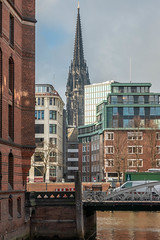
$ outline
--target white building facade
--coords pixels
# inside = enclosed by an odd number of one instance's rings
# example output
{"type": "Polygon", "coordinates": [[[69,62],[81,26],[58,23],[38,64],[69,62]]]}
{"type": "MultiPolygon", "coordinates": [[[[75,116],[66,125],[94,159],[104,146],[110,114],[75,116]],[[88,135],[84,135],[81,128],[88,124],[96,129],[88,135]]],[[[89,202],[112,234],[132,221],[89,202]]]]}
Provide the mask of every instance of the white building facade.
{"type": "Polygon", "coordinates": [[[64,168],[63,161],[63,113],[64,103],[58,93],[52,85],[46,84],[36,84],[35,91],[36,102],[35,111],[35,140],[36,146],[35,153],[32,157],[32,161],[31,168],[29,174],[29,182],[41,182],[43,181],[48,182],[63,181],[63,166],[64,168]]]}
{"type": "Polygon", "coordinates": [[[111,93],[111,83],[112,83],[115,81],[113,80],[109,81],[108,81],[101,83],[97,83],[89,85],[84,86],[85,93],[84,97],[85,107],[84,121],[85,125],[87,125],[95,122],[96,120],[96,105],[100,103],[101,101],[106,100],[107,100],[108,94],[111,93]]]}

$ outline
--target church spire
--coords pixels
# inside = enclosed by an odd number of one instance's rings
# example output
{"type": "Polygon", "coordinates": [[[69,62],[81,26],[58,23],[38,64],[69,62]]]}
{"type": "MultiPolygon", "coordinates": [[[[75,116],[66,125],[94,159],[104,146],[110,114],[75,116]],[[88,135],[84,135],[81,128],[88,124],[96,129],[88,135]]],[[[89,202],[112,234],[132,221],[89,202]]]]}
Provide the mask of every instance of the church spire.
{"type": "Polygon", "coordinates": [[[73,126],[79,126],[84,125],[84,86],[90,84],[88,69],[86,62],[84,59],[83,47],[82,36],[81,26],[80,15],[80,11],[79,2],[77,11],[78,9],[76,28],[75,38],[74,51],[73,61],[71,61],[71,65],[69,71],[66,88],[66,114],[68,125],[73,126]]]}
{"type": "Polygon", "coordinates": [[[78,11],[77,18],[76,31],[75,36],[74,53],[73,62],[74,66],[81,67],[79,66],[83,66],[84,62],[83,44],[82,37],[81,22],[80,17],[80,13],[79,0],[78,2],[78,11]]]}

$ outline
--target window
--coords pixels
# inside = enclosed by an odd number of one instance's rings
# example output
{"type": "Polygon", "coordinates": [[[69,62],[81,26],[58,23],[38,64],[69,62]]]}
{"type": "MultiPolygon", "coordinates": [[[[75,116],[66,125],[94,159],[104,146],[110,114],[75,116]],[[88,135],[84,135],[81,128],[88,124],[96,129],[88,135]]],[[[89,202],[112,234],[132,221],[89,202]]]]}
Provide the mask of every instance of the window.
{"type": "Polygon", "coordinates": [[[10,13],[10,32],[9,36],[10,42],[11,47],[14,47],[14,18],[10,13]]]}
{"type": "Polygon", "coordinates": [[[21,215],[21,198],[19,196],[17,199],[17,216],[20,217],[21,215]]]}
{"type": "Polygon", "coordinates": [[[86,162],[86,158],[85,154],[82,158],[82,161],[85,162],[86,162]]]}
{"type": "Polygon", "coordinates": [[[49,127],[49,133],[52,134],[56,134],[57,132],[57,125],[55,124],[50,124],[49,127]]]}
{"type": "Polygon", "coordinates": [[[0,151],[0,191],[2,188],[2,155],[0,151]]]}
{"type": "Polygon", "coordinates": [[[2,138],[2,51],[0,47],[0,138],[2,138]]]}
{"type": "Polygon", "coordinates": [[[44,159],[44,153],[42,152],[35,152],[34,157],[34,161],[37,162],[42,162],[44,159]]]}
{"type": "Polygon", "coordinates": [[[113,150],[114,152],[113,147],[114,146],[108,146],[106,147],[105,148],[105,153],[108,154],[113,154],[113,150]]]}
{"type": "Polygon", "coordinates": [[[50,143],[56,146],[57,144],[57,138],[50,138],[50,143]]]}
{"type": "Polygon", "coordinates": [[[50,120],[57,120],[57,111],[50,110],[50,120]]]}
{"type": "Polygon", "coordinates": [[[49,176],[52,177],[56,177],[56,167],[55,166],[51,166],[51,168],[49,170],[49,176]]]}
{"type": "Polygon", "coordinates": [[[50,162],[57,162],[57,153],[55,152],[50,152],[50,162]]]}
{"type": "Polygon", "coordinates": [[[35,119],[38,120],[44,120],[44,110],[35,110],[35,119]]]}
{"type": "Polygon", "coordinates": [[[129,169],[131,167],[143,167],[143,160],[141,159],[128,159],[128,165],[129,169]]]}
{"type": "Polygon", "coordinates": [[[10,140],[14,141],[14,117],[13,106],[9,105],[8,105],[8,135],[10,139],[10,140]]]}
{"type": "Polygon", "coordinates": [[[131,154],[142,154],[143,152],[143,147],[141,146],[128,146],[128,153],[131,154]]]}
{"type": "Polygon", "coordinates": [[[35,166],[34,169],[34,176],[43,176],[43,172],[44,168],[43,166],[35,166]]]}
{"type": "Polygon", "coordinates": [[[40,148],[44,146],[44,138],[35,138],[36,147],[40,147],[40,148]]]}
{"type": "Polygon", "coordinates": [[[160,154],[160,146],[156,146],[157,152],[157,154],[160,154]]]}
{"type": "Polygon", "coordinates": [[[2,35],[2,2],[0,0],[0,35],[2,35]]]}
{"type": "Polygon", "coordinates": [[[11,152],[8,157],[8,186],[9,190],[12,189],[13,189],[13,185],[14,173],[14,162],[13,155],[11,152]]]}
{"type": "Polygon", "coordinates": [[[14,93],[14,62],[12,57],[10,57],[9,60],[9,87],[8,85],[9,89],[9,93],[12,94],[14,93]]]}
{"type": "Polygon", "coordinates": [[[114,165],[114,160],[112,159],[105,159],[105,168],[108,167],[113,167],[114,165]]]}
{"type": "Polygon", "coordinates": [[[41,104],[40,100],[42,99],[38,98],[38,105],[42,105],[41,104]]]}
{"type": "Polygon", "coordinates": [[[128,132],[128,140],[142,140],[143,139],[142,134],[142,132],[128,132]]]}
{"type": "Polygon", "coordinates": [[[113,132],[109,132],[105,134],[105,140],[114,140],[114,133],[113,132]]]}
{"type": "Polygon", "coordinates": [[[160,132],[157,132],[156,135],[156,139],[159,140],[160,140],[160,132]]]}
{"type": "Polygon", "coordinates": [[[44,98],[40,99],[42,100],[42,106],[44,106],[44,98]]]}
{"type": "Polygon", "coordinates": [[[156,167],[160,167],[160,159],[156,159],[156,167]]]}
{"type": "Polygon", "coordinates": [[[44,133],[44,124],[35,124],[35,133],[38,134],[44,133]]]}
{"type": "Polygon", "coordinates": [[[82,151],[85,152],[86,152],[86,146],[83,146],[83,147],[82,151]]]}
{"type": "Polygon", "coordinates": [[[10,197],[9,196],[8,203],[8,208],[9,218],[13,218],[13,199],[10,197]]]}

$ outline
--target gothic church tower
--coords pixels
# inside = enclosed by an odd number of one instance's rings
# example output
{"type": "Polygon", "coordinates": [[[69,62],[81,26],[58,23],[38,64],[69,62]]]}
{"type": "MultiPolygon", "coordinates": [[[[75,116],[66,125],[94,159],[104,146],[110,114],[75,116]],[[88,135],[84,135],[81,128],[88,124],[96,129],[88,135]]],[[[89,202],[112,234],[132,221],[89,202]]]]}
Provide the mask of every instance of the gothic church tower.
{"type": "Polygon", "coordinates": [[[67,79],[66,92],[66,109],[68,125],[75,126],[75,127],[79,126],[84,125],[84,85],[89,85],[90,83],[88,68],[84,59],[83,47],[82,36],[81,25],[79,4],[78,3],[78,8],[77,21],[75,38],[74,53],[73,60],[69,69],[68,80],[67,79]]]}

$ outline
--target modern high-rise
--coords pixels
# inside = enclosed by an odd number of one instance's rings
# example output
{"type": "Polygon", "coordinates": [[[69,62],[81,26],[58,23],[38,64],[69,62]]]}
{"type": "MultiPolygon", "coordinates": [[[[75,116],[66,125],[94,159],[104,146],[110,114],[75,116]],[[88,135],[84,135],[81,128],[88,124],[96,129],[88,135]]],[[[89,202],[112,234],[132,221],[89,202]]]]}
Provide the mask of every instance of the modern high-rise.
{"type": "Polygon", "coordinates": [[[86,62],[84,58],[83,46],[82,35],[81,25],[80,14],[80,9],[78,5],[77,23],[75,36],[74,53],[73,60],[69,69],[68,80],[67,79],[66,92],[66,107],[67,123],[69,126],[73,126],[75,127],[80,126],[84,124],[84,86],[90,84],[88,69],[86,62]]]}
{"type": "Polygon", "coordinates": [[[51,84],[36,84],[35,91],[36,102],[35,111],[35,138],[36,146],[35,153],[32,157],[31,166],[29,177],[29,182],[35,182],[42,181],[49,182],[62,181],[64,164],[63,159],[63,111],[64,103],[58,93],[51,84]]]}
{"type": "Polygon", "coordinates": [[[25,204],[26,182],[28,172],[30,167],[31,157],[33,155],[35,147],[34,130],[34,116],[35,94],[35,22],[35,1],[33,0],[26,1],[10,0],[2,0],[0,3],[0,239],[12,240],[15,239],[25,239],[29,238],[29,232],[27,219],[25,213],[25,204]]]}
{"type": "Polygon", "coordinates": [[[93,123],[96,121],[96,105],[103,101],[103,100],[107,100],[108,94],[111,93],[111,83],[112,83],[115,81],[113,80],[109,81],[100,83],[95,83],[90,85],[86,85],[85,88],[85,93],[84,97],[85,105],[85,112],[84,123],[85,125],[93,123]]]}

